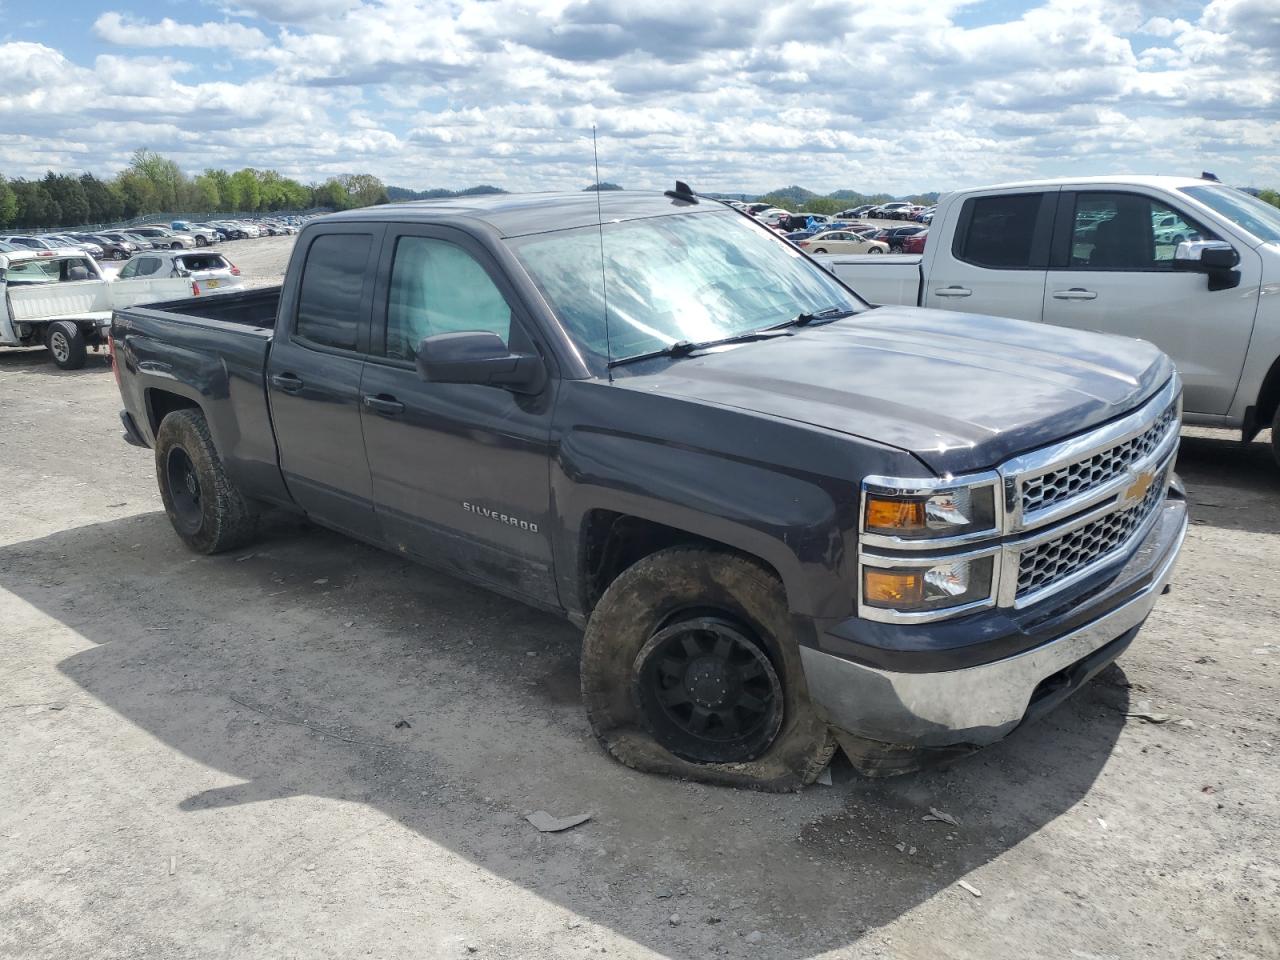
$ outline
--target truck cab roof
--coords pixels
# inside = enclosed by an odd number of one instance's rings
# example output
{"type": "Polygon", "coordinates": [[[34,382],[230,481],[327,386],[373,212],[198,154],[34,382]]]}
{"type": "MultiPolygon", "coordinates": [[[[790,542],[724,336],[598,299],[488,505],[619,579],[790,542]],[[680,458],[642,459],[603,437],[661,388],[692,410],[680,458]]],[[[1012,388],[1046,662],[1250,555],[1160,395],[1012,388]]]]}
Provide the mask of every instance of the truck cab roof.
{"type": "Polygon", "coordinates": [[[485,224],[502,237],[513,237],[596,225],[601,218],[606,222],[697,212],[702,208],[712,212],[731,212],[730,208],[714,200],[700,198],[696,201],[678,199],[656,192],[628,191],[607,191],[599,193],[592,191],[568,193],[497,194],[388,204],[327,215],[316,222],[354,221],[365,222],[423,222],[438,223],[456,221],[485,224]]]}

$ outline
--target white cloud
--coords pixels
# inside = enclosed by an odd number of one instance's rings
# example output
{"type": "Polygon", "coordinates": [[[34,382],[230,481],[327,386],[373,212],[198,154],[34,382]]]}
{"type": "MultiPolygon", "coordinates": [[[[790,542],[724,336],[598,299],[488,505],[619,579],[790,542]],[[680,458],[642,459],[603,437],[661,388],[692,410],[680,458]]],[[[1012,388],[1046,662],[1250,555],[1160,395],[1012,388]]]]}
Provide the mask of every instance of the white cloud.
{"type": "Polygon", "coordinates": [[[272,166],[307,179],[363,168],[404,186],[462,186],[483,180],[515,189],[576,188],[590,181],[589,128],[598,124],[603,175],[629,186],[662,186],[678,175],[704,189],[753,190],[797,182],[821,190],[843,187],[904,193],[1033,175],[1116,171],[1181,172],[1214,169],[1229,180],[1266,185],[1280,182],[1275,130],[1280,117],[1280,33],[1273,0],[1207,0],[1199,12],[1180,4],[1177,19],[1139,0],[1046,0],[1003,19],[966,0],[704,0],[696,7],[668,0],[216,0],[231,20],[201,23],[137,20],[116,11],[99,16],[94,31],[120,53],[72,64],[58,52],[58,38],[0,45],[10,95],[0,102],[0,167],[10,174],[117,166],[139,145],[171,154],[190,170],[218,164],[272,166]],[[200,47],[229,51],[237,68],[216,73],[183,60],[200,47]]]}
{"type": "Polygon", "coordinates": [[[167,17],[155,23],[131,18],[116,12],[105,12],[95,22],[93,28],[96,35],[107,42],[118,45],[146,48],[182,47],[203,48],[257,49],[268,45],[267,37],[258,29],[233,22],[207,22],[199,24],[184,24],[167,17]]]}

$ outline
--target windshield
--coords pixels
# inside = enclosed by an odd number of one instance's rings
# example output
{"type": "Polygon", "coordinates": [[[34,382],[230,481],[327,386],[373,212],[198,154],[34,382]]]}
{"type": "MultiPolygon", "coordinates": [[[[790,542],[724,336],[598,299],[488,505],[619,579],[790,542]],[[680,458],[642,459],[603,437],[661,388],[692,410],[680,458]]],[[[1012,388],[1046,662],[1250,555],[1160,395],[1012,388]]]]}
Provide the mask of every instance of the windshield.
{"type": "Polygon", "coordinates": [[[508,242],[578,346],[598,363],[651,353],[681,341],[701,342],[737,336],[789,321],[800,314],[835,309],[860,312],[866,305],[780,237],[774,237],[735,212],[663,216],[603,225],[603,271],[600,228],[592,226],[513,239],[508,242]],[[604,287],[607,294],[610,350],[606,344],[604,287]]]}
{"type": "Polygon", "coordinates": [[[1265,242],[1280,243],[1280,209],[1237,189],[1219,185],[1215,186],[1197,186],[1181,188],[1183,192],[1212,209],[1232,222],[1265,242]]]}

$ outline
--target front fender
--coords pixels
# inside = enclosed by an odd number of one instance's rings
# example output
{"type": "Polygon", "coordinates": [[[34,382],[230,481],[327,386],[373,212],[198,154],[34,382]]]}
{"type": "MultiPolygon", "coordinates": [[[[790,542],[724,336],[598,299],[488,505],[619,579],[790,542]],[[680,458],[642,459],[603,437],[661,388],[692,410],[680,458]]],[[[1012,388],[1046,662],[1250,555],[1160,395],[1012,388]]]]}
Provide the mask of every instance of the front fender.
{"type": "Polygon", "coordinates": [[[555,532],[556,570],[561,601],[571,614],[585,615],[588,604],[582,579],[585,521],[590,510],[606,510],[657,523],[728,546],[766,562],[781,576],[792,612],[810,617],[847,616],[852,607],[852,582],[845,565],[852,554],[852,532],[856,524],[856,502],[845,494],[847,483],[681,445],[595,429],[579,429],[565,435],[552,465],[551,490],[558,527],[555,532]]]}

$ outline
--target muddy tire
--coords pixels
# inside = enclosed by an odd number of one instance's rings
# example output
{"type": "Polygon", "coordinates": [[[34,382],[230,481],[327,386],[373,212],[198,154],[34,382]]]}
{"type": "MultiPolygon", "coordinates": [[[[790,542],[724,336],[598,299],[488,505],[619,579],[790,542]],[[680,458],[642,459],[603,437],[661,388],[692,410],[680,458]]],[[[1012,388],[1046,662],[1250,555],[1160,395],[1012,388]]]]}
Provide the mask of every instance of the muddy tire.
{"type": "Polygon", "coordinates": [[[173,412],[165,417],[157,433],[155,452],[157,479],[166,512],[176,532],[191,549],[201,554],[212,554],[236,548],[250,541],[256,532],[256,515],[249,504],[226,474],[202,412],[187,409],[173,412]]]}
{"type": "Polygon", "coordinates": [[[711,783],[780,792],[797,790],[813,781],[831,759],[836,742],[810,702],[799,655],[798,628],[789,612],[782,584],[763,566],[745,556],[694,547],[675,547],[653,554],[624,571],[609,587],[593,612],[584,636],[581,664],[582,698],[594,733],[611,756],[633,769],[711,783]]]}
{"type": "Polygon", "coordinates": [[[56,321],[48,325],[46,333],[46,344],[57,367],[68,370],[80,369],[84,366],[86,359],[86,342],[83,333],[76,324],[68,321],[56,321]]]}

